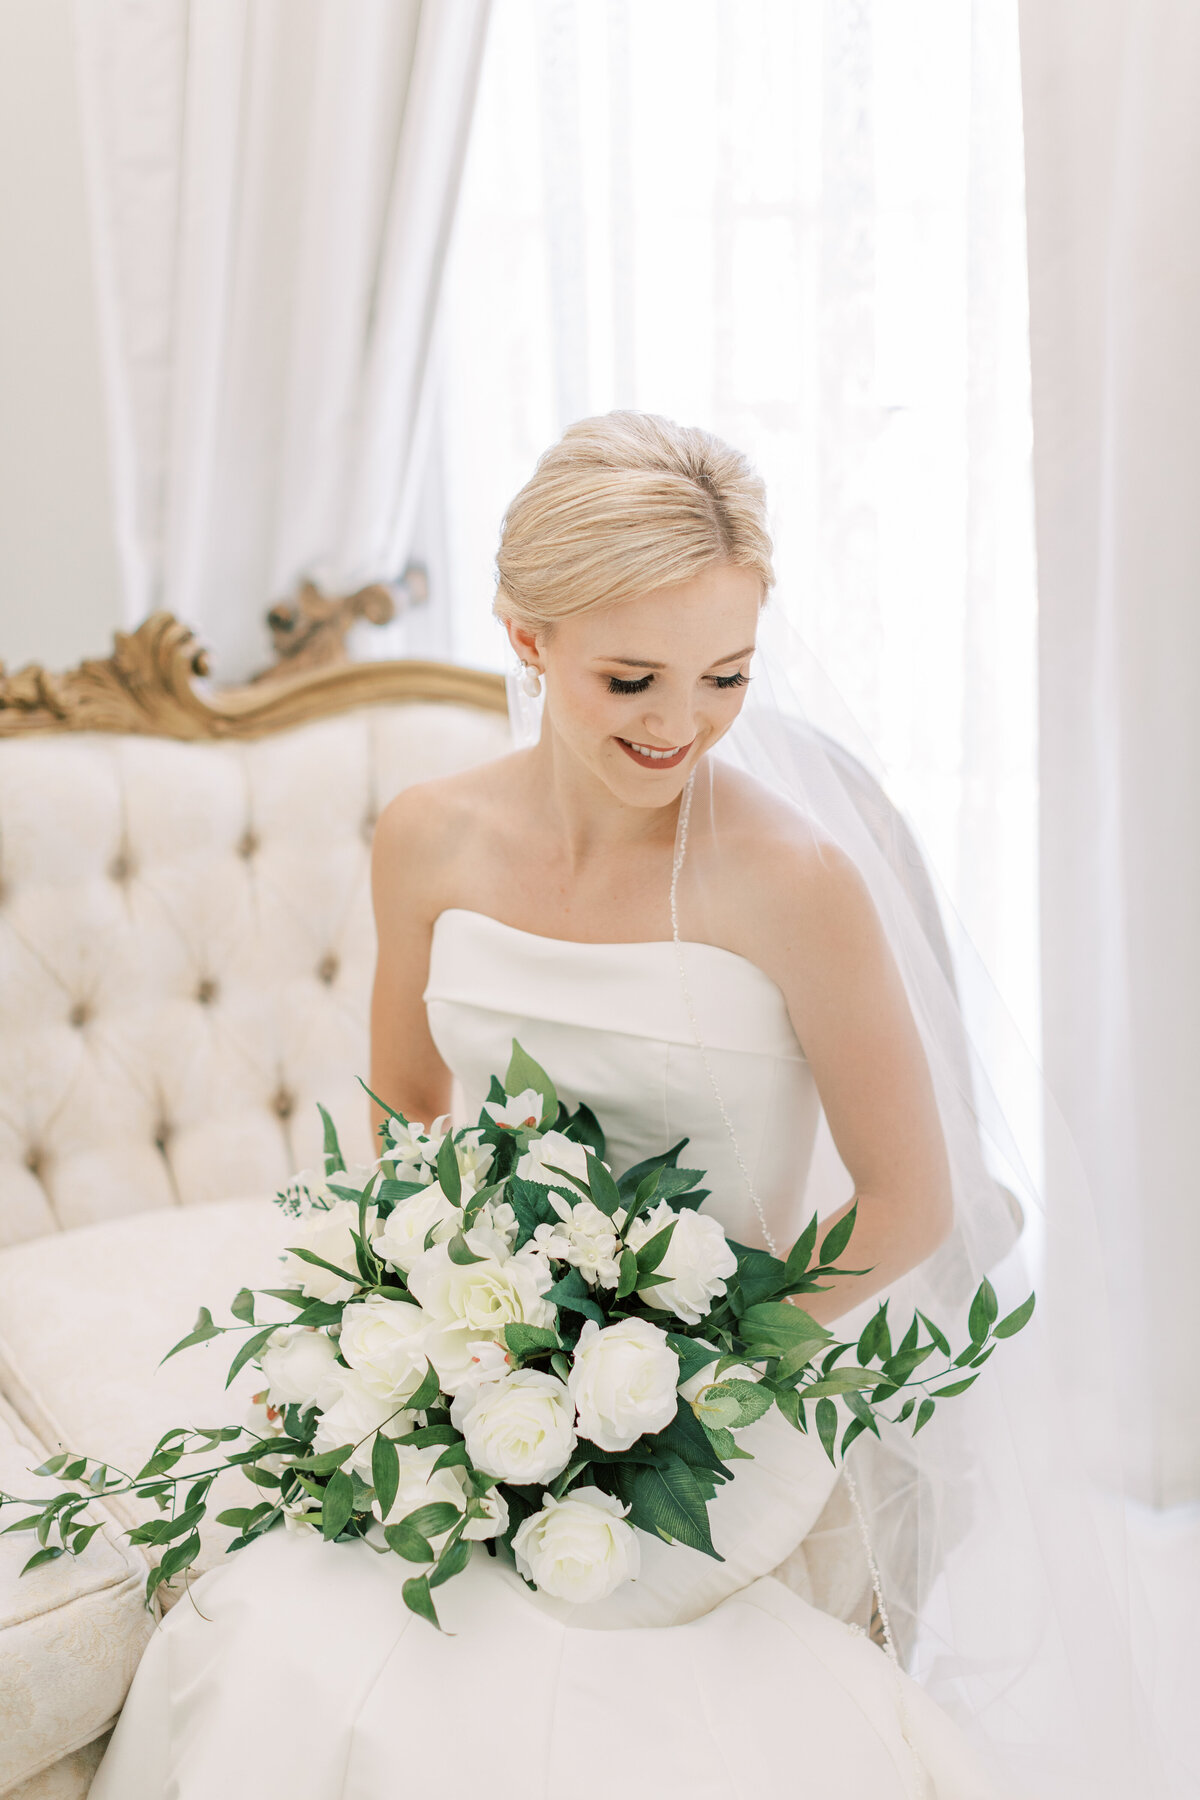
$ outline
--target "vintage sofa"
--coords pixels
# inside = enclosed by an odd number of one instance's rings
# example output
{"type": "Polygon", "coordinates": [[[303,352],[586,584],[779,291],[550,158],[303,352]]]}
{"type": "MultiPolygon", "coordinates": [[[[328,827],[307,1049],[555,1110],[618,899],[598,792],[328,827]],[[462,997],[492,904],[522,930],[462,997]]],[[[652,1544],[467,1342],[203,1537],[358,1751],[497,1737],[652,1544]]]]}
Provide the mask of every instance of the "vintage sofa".
{"type": "MultiPolygon", "coordinates": [[[[286,1223],[269,1199],[295,1170],[321,1166],[319,1099],[331,1108],[349,1157],[368,1159],[368,1004],[375,948],[368,875],[374,818],[398,789],[503,752],[510,744],[502,677],[426,662],[340,663],[214,691],[203,651],[184,625],[162,612],[115,640],[114,654],[58,676],[35,666],[0,679],[0,1488],[31,1495],[39,1484],[28,1471],[59,1447],[100,1454],[130,1469],[171,1424],[238,1419],[255,1384],[249,1371],[223,1391],[228,1356],[217,1343],[157,1366],[164,1350],[190,1329],[200,1302],[222,1309],[242,1282],[270,1284],[286,1223]]],[[[17,1579],[30,1538],[0,1534],[0,1794],[27,1800],[79,1800],[156,1619],[142,1600],[146,1565],[119,1530],[137,1519],[116,1505],[80,1560],[63,1558],[17,1579]]],[[[840,1487],[790,1569],[790,1581],[830,1611],[871,1624],[870,1593],[862,1551],[840,1487]]],[[[881,837],[897,831],[897,818],[851,760],[845,770],[881,837]]],[[[839,1163],[813,1174],[822,1211],[842,1198],[839,1163]]],[[[230,1533],[213,1530],[201,1567],[218,1558],[230,1533]]],[[[896,840],[895,858],[920,879],[911,844],[896,840]]]]}

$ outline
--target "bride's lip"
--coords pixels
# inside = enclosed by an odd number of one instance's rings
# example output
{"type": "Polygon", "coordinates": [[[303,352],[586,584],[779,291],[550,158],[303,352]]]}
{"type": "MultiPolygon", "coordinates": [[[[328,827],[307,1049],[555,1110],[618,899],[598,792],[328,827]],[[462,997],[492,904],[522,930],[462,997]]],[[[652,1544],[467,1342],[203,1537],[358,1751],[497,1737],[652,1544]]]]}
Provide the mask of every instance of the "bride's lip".
{"type": "MultiPolygon", "coordinates": [[[[668,770],[678,766],[688,755],[696,739],[685,745],[673,750],[669,756],[643,754],[636,743],[616,737],[616,741],[629,757],[642,768],[654,771],[668,770]]],[[[657,749],[657,746],[646,746],[645,749],[657,749]]]]}

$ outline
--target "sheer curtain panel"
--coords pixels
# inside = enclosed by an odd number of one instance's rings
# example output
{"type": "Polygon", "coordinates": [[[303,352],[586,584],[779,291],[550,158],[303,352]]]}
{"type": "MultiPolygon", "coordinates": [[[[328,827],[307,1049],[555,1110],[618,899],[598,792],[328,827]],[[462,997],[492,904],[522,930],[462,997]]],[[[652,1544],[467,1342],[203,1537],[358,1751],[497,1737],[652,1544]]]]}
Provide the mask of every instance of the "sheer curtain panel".
{"type": "Polygon", "coordinates": [[[118,538],[128,624],[165,605],[198,629],[214,651],[214,673],[235,680],[270,658],[263,613],[303,575],[334,591],[398,576],[408,556],[429,452],[431,350],[444,260],[486,25],[485,0],[102,0],[77,0],[79,67],[118,538]]]}
{"type": "MultiPolygon", "coordinates": [[[[1040,596],[1042,908],[1046,1068],[1099,1201],[1109,1250],[1109,1283],[1131,1326],[1116,1360],[1132,1490],[1156,1506],[1200,1500],[1200,1418],[1193,1372],[1199,1338],[1194,1272],[1200,1264],[1196,1129],[1200,1066],[1200,489],[1200,231],[1200,9],[1171,0],[1027,0],[1021,16],[1028,157],[1029,259],[1040,596]]],[[[1058,1158],[1071,1148],[1048,1138],[1050,1201],[1058,1158]]]]}

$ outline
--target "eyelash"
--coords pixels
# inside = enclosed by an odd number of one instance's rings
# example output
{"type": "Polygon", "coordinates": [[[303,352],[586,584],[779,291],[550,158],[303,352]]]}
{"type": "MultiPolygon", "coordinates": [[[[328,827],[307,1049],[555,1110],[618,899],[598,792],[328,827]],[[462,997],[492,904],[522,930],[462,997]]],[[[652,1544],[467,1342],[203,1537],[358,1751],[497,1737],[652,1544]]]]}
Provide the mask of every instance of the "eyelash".
{"type": "MultiPolygon", "coordinates": [[[[610,693],[616,695],[629,695],[642,693],[648,688],[653,678],[651,673],[637,680],[626,680],[613,676],[608,677],[608,688],[610,693]]],[[[749,678],[744,674],[740,672],[730,676],[709,678],[716,689],[725,690],[736,688],[745,684],[749,678]]]]}

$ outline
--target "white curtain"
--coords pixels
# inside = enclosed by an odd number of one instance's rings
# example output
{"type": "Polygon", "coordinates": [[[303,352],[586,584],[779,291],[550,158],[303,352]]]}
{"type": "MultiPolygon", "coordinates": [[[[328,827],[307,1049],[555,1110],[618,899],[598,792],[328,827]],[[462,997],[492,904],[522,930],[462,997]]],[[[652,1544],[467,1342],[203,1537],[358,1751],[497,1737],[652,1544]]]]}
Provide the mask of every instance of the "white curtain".
{"type": "MultiPolygon", "coordinates": [[[[748,450],[764,471],[773,501],[780,605],[791,616],[887,766],[1030,1048],[1037,1043],[1035,601],[1032,542],[1019,60],[1014,0],[496,0],[447,284],[445,462],[458,652],[470,661],[499,661],[503,646],[488,618],[499,518],[540,452],[572,418],[626,404],[709,426],[748,450]]],[[[1036,1169],[1038,1118],[1018,1121],[1036,1169]]]]}
{"type": "Polygon", "coordinates": [[[1200,1256],[1196,1126],[1200,1110],[1200,299],[1200,8],[1174,0],[1024,0],[1021,19],[1028,160],[1029,261],[1040,593],[1042,905],[1046,1069],[1103,1210],[1114,1288],[1130,1330],[1108,1354],[1122,1393],[1134,1490],[1156,1505],[1200,1499],[1200,1414],[1194,1368],[1200,1338],[1195,1283],[1200,1256]]]}
{"type": "Polygon", "coordinates": [[[399,575],[410,553],[431,450],[431,355],[440,283],[486,25],[485,0],[93,0],[77,0],[79,63],[118,541],[128,624],[163,606],[190,622],[212,649],[214,675],[236,680],[271,658],[265,610],[303,575],[336,592],[399,575]]]}

